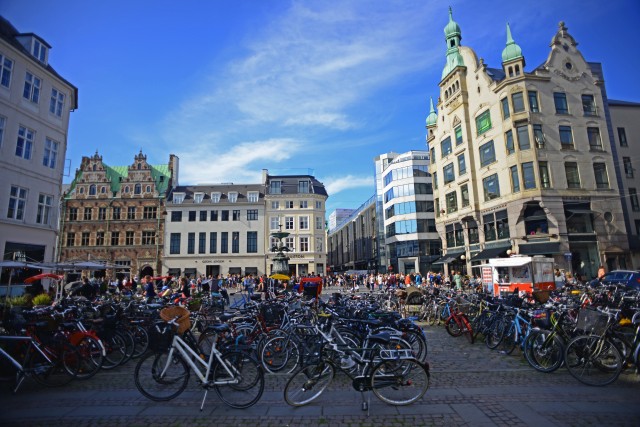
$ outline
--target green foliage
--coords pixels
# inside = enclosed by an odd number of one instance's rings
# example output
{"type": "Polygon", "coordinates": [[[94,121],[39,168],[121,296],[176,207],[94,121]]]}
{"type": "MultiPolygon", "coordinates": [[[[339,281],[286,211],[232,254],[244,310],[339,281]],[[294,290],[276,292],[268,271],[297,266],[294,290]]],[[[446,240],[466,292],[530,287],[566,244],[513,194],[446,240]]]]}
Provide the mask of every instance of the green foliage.
{"type": "Polygon", "coordinates": [[[34,306],[38,306],[42,305],[43,306],[47,306],[51,304],[51,298],[48,294],[44,293],[43,293],[36,296],[32,299],[32,302],[34,306]]]}
{"type": "Polygon", "coordinates": [[[19,296],[17,296],[9,298],[9,304],[12,306],[19,306],[26,307],[30,306],[30,296],[26,294],[19,296]]]}

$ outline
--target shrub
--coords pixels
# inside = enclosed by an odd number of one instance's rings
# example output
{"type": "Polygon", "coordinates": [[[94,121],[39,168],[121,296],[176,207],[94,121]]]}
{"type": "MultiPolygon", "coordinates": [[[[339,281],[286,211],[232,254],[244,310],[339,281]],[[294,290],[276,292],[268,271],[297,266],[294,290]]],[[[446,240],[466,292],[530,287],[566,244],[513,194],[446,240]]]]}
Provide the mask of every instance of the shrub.
{"type": "Polygon", "coordinates": [[[51,304],[51,298],[48,294],[44,293],[43,293],[36,296],[32,299],[32,302],[34,306],[38,306],[42,305],[43,306],[47,306],[51,304]]]}
{"type": "Polygon", "coordinates": [[[20,306],[25,307],[30,305],[30,300],[29,296],[25,294],[25,295],[18,296],[9,298],[9,302],[11,306],[20,306]]]}

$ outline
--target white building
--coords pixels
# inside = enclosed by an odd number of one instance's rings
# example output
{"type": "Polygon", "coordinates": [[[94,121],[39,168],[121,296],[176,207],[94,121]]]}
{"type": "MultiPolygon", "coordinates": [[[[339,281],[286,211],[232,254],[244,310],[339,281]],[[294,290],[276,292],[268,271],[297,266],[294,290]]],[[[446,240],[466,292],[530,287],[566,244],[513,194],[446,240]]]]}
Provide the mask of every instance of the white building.
{"type": "Polygon", "coordinates": [[[346,209],[340,208],[335,210],[329,215],[328,224],[328,230],[330,234],[336,227],[353,214],[355,210],[353,209],[346,209]]]}
{"type": "MultiPolygon", "coordinates": [[[[0,16],[0,247],[3,259],[15,259],[50,262],[54,260],[58,225],[58,205],[60,200],[70,114],[77,108],[79,90],[55,71],[49,63],[51,46],[42,38],[32,33],[20,33],[4,18],[0,16]]],[[[0,280],[6,283],[6,276],[0,280]]]]}

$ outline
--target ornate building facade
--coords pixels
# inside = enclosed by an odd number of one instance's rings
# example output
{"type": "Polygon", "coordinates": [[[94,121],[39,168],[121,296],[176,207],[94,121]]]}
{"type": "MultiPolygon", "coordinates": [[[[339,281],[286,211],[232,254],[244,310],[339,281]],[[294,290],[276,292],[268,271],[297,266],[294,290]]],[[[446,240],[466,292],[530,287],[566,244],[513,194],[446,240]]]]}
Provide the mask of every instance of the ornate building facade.
{"type": "Polygon", "coordinates": [[[169,164],[151,165],[141,151],[128,166],[113,166],[106,164],[98,153],[90,157],[83,157],[81,164],[69,189],[63,196],[61,202],[60,238],[58,244],[58,261],[64,262],[81,261],[96,261],[118,266],[114,271],[118,276],[153,275],[161,273],[161,267],[166,208],[165,201],[169,190],[177,184],[178,170],[178,157],[170,155],[169,164]]]}

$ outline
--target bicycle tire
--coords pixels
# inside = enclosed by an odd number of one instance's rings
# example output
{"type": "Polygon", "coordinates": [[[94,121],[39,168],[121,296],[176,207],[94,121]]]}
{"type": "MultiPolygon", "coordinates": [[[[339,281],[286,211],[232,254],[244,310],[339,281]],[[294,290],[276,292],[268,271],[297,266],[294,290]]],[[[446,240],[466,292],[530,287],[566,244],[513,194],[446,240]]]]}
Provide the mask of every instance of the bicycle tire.
{"type": "Polygon", "coordinates": [[[235,377],[239,382],[235,384],[213,385],[213,387],[220,399],[227,405],[233,408],[240,409],[248,408],[256,403],[261,397],[263,393],[265,384],[264,373],[260,363],[255,359],[246,353],[238,351],[231,351],[223,354],[213,368],[212,375],[216,382],[221,381],[230,380],[235,377]],[[234,373],[233,377],[229,377],[228,369],[234,373]]]}
{"type": "Polygon", "coordinates": [[[623,360],[621,354],[614,344],[607,340],[601,343],[601,337],[594,335],[582,335],[574,338],[568,343],[564,353],[565,364],[571,375],[579,381],[585,384],[595,386],[602,386],[610,384],[617,380],[623,368],[623,360]]]}
{"type": "Polygon", "coordinates": [[[335,370],[332,364],[324,362],[303,367],[293,374],[287,382],[285,386],[284,393],[285,402],[291,406],[298,407],[306,405],[318,398],[331,383],[335,375],[335,370]]]}
{"type": "Polygon", "coordinates": [[[148,352],[139,359],[134,371],[134,379],[136,387],[144,396],[153,401],[169,401],[180,395],[186,388],[188,384],[190,375],[190,369],[186,363],[177,352],[169,358],[171,348],[158,353],[148,352]]]}
{"type": "Polygon", "coordinates": [[[475,339],[474,332],[473,334],[473,329],[469,320],[466,315],[462,314],[461,316],[461,320],[463,324],[464,328],[463,333],[471,345],[472,344],[473,344],[475,339]]]}
{"type": "Polygon", "coordinates": [[[77,379],[88,379],[94,376],[102,367],[104,361],[103,346],[99,340],[89,335],[85,335],[76,343],[76,347],[80,355],[80,360],[79,369],[77,375],[77,379]]]}
{"type": "Polygon", "coordinates": [[[499,344],[496,349],[501,353],[506,355],[510,355],[514,350],[516,346],[516,336],[517,332],[516,327],[514,322],[512,321],[506,328],[503,333],[499,344]]]}
{"type": "Polygon", "coordinates": [[[432,303],[428,308],[426,314],[426,318],[425,320],[428,325],[432,326],[436,325],[437,317],[437,309],[432,303]]]}
{"type": "Polygon", "coordinates": [[[113,369],[122,364],[126,358],[126,343],[123,337],[118,334],[114,334],[109,338],[102,340],[106,352],[103,364],[101,369],[109,370],[113,369]]]}
{"type": "Polygon", "coordinates": [[[300,348],[293,337],[288,335],[284,336],[277,336],[271,339],[264,344],[260,357],[262,365],[266,372],[271,373],[290,373],[294,371],[298,368],[300,361],[300,348]]]}
{"type": "Polygon", "coordinates": [[[135,325],[132,329],[132,334],[134,338],[135,345],[134,350],[132,357],[133,359],[137,359],[142,355],[148,350],[149,342],[149,337],[148,333],[146,329],[140,325],[135,325]]]}
{"type": "Polygon", "coordinates": [[[488,327],[485,336],[485,343],[488,348],[493,350],[499,345],[502,338],[504,328],[504,324],[502,319],[497,319],[488,327]]]}
{"type": "Polygon", "coordinates": [[[32,377],[40,384],[50,387],[57,387],[65,385],[72,381],[77,375],[79,369],[81,356],[76,348],[68,342],[60,340],[55,340],[46,346],[41,347],[41,349],[51,361],[47,361],[43,355],[34,350],[30,355],[27,365],[32,377]]]}
{"type": "Polygon", "coordinates": [[[124,349],[125,357],[120,363],[121,365],[127,362],[132,358],[135,351],[135,340],[132,333],[128,330],[124,329],[125,330],[120,330],[116,331],[116,334],[120,335],[124,341],[125,345],[124,349]]]}
{"type": "Polygon", "coordinates": [[[453,337],[460,337],[463,333],[463,329],[460,325],[458,319],[456,319],[457,314],[456,316],[455,314],[451,316],[445,321],[445,328],[448,334],[452,336],[453,337]]]}
{"type": "Polygon", "coordinates": [[[524,343],[524,355],[529,365],[540,372],[549,373],[553,372],[559,368],[564,363],[564,346],[562,340],[556,335],[546,330],[533,330],[526,339],[524,343]]]}
{"type": "Polygon", "coordinates": [[[384,360],[380,363],[371,371],[370,378],[370,385],[373,392],[379,399],[388,404],[396,406],[402,406],[411,404],[422,398],[428,389],[430,384],[430,375],[427,367],[414,359],[406,359],[390,361],[384,360]],[[398,369],[399,364],[403,367],[398,369]]]}

